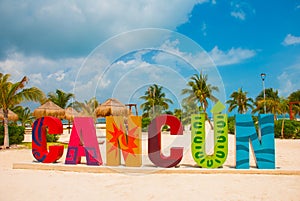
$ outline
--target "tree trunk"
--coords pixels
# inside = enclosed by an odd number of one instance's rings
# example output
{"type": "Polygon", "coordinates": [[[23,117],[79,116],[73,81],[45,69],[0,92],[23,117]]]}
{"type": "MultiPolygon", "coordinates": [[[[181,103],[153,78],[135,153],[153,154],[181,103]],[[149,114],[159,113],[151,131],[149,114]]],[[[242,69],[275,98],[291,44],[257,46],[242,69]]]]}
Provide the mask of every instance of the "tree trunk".
{"type": "Polygon", "coordinates": [[[208,117],[208,115],[206,111],[206,108],[204,108],[204,110],[206,121],[207,119],[209,124],[211,128],[212,131],[214,129],[213,125],[208,117]]]}
{"type": "Polygon", "coordinates": [[[284,127],[285,117],[284,117],[282,122],[281,133],[281,138],[284,139],[284,127]]]}
{"type": "Polygon", "coordinates": [[[4,124],[4,142],[3,147],[4,149],[9,148],[9,140],[8,125],[8,110],[3,109],[4,121],[3,120],[4,124]]]}
{"type": "Polygon", "coordinates": [[[207,119],[210,125],[212,131],[214,129],[213,125],[208,117],[207,119]]]}
{"type": "MultiPolygon", "coordinates": [[[[70,129],[72,128],[70,127],[70,120],[68,120],[68,134],[70,134],[70,129]]],[[[96,126],[96,125],[95,125],[96,126]]],[[[96,127],[95,127],[96,128],[96,127]]]]}

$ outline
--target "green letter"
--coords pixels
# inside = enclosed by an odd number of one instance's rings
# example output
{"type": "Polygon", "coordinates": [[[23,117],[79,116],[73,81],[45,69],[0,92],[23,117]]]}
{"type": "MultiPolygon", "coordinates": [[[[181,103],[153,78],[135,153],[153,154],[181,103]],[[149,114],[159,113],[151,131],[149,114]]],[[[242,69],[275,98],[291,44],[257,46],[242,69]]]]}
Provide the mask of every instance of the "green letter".
{"type": "Polygon", "coordinates": [[[209,168],[216,168],[221,167],[224,163],[227,157],[228,151],[228,137],[227,114],[218,114],[214,113],[215,112],[219,112],[221,111],[214,107],[213,109],[214,116],[214,155],[207,155],[205,149],[205,115],[204,113],[192,115],[192,153],[194,160],[200,167],[209,168]]]}

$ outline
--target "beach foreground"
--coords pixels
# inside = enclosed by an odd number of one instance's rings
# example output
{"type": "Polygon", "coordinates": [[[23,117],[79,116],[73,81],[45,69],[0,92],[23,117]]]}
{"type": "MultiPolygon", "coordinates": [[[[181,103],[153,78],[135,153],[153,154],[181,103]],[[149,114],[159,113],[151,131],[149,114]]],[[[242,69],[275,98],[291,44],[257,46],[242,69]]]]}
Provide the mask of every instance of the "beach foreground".
{"type": "MultiPolygon", "coordinates": [[[[146,174],[106,173],[100,174],[94,173],[59,171],[53,171],[13,169],[13,164],[20,162],[30,162],[34,161],[31,150],[25,149],[19,150],[10,150],[0,151],[0,168],[1,172],[0,195],[0,200],[82,200],[86,199],[91,200],[299,200],[300,194],[300,178],[299,174],[291,175],[286,175],[244,174],[190,174],[186,173],[182,174],[175,173],[169,174],[157,174],[154,172],[146,174]]],[[[300,140],[284,140],[276,139],[276,169],[290,171],[300,171],[300,140]]],[[[224,168],[232,168],[234,165],[234,136],[229,135],[229,152],[227,160],[224,165],[224,168]]],[[[190,152],[187,151],[181,163],[194,165],[190,152]]],[[[172,139],[167,135],[163,137],[164,143],[168,144],[172,139]]],[[[255,164],[252,156],[250,164],[253,170],[255,164]]],[[[64,163],[65,156],[58,162],[64,163]]]]}

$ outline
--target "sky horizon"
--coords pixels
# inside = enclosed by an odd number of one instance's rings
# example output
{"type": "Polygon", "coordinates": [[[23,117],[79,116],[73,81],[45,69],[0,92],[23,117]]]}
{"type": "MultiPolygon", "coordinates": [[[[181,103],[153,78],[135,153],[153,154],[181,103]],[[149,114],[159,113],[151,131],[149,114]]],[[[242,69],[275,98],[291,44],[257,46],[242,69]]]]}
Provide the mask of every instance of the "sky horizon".
{"type": "Polygon", "coordinates": [[[171,85],[166,88],[168,95],[173,96],[176,103],[174,107],[180,106],[179,90],[176,84],[185,89],[187,80],[195,72],[210,72],[208,77],[213,77],[211,82],[219,85],[221,89],[220,96],[223,101],[228,100],[231,93],[241,88],[248,93],[249,97],[255,98],[262,90],[261,73],[266,73],[265,87],[277,89],[280,96],[286,97],[291,93],[299,89],[300,75],[300,1],[296,0],[282,1],[243,1],[193,0],[185,1],[177,0],[172,2],[156,0],[148,1],[134,1],[108,0],[87,2],[75,1],[48,1],[38,2],[31,0],[19,2],[12,2],[8,0],[2,0],[0,4],[0,21],[2,29],[0,33],[0,72],[12,74],[11,81],[18,81],[24,76],[28,76],[30,80],[27,86],[36,86],[43,90],[46,94],[59,89],[72,93],[78,91],[81,101],[90,99],[94,93],[100,102],[115,96],[126,102],[133,101],[138,102],[137,97],[146,89],[149,84],[166,81],[171,85]],[[109,57],[112,51],[118,56],[113,62],[109,57]],[[132,33],[137,33],[137,29],[139,34],[132,38],[132,33]],[[104,70],[106,65],[110,66],[109,70],[104,70]],[[189,63],[196,71],[190,70],[189,63]],[[192,49],[193,43],[198,52],[192,49]],[[176,79],[182,81],[177,83],[176,79]]]}

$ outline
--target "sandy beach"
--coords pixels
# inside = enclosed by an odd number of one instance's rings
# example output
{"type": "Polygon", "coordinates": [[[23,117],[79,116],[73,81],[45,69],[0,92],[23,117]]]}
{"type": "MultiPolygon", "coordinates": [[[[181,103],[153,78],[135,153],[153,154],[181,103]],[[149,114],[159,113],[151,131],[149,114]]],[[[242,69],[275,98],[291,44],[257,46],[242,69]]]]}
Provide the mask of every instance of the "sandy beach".
{"type": "MultiPolygon", "coordinates": [[[[33,163],[34,159],[29,149],[12,149],[0,151],[0,168],[1,172],[0,195],[0,200],[28,200],[32,201],[37,200],[146,200],[299,200],[300,196],[300,175],[286,175],[242,174],[190,174],[186,173],[158,174],[154,172],[149,174],[103,173],[95,173],[60,171],[54,171],[19,169],[12,169],[14,163],[23,162],[33,163]]],[[[300,140],[286,140],[276,139],[276,169],[281,170],[295,170],[300,171],[300,140]]],[[[234,143],[234,136],[229,134],[229,150],[228,157],[223,168],[231,168],[235,166],[234,143]]],[[[180,164],[184,167],[186,164],[195,165],[191,156],[190,150],[186,150],[183,159],[180,164]]],[[[164,148],[170,144],[174,145],[178,142],[168,135],[162,136],[164,148]]],[[[255,163],[252,156],[250,161],[251,169],[255,168],[255,163]]],[[[105,155],[103,151],[105,145],[100,145],[103,159],[105,161],[105,155]]],[[[68,139],[68,133],[61,137],[62,140],[68,139]]],[[[143,139],[143,153],[148,147],[144,147],[145,141],[143,139]]],[[[65,158],[65,154],[59,162],[63,163],[65,158]]],[[[143,160],[143,164],[148,162],[146,156],[143,160]]],[[[181,140],[188,139],[186,134],[181,140]]]]}

